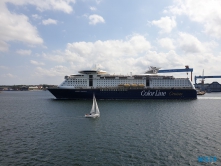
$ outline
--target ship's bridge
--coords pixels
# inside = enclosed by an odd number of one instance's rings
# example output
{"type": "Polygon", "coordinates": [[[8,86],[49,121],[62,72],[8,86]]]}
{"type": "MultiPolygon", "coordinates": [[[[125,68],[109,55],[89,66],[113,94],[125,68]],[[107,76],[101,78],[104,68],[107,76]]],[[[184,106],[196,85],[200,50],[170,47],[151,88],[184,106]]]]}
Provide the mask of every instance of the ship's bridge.
{"type": "Polygon", "coordinates": [[[107,72],[102,70],[81,70],[83,71],[79,71],[79,73],[84,74],[107,74],[107,72]]]}

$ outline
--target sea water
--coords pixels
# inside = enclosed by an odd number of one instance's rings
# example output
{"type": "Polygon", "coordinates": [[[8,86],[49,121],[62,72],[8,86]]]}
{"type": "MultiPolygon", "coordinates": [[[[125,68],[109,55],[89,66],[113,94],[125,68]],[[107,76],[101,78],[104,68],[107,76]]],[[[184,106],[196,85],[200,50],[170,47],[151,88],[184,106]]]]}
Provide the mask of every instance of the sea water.
{"type": "Polygon", "coordinates": [[[100,118],[92,119],[84,118],[85,114],[90,112],[92,104],[92,100],[57,100],[47,91],[17,91],[4,92],[0,92],[0,166],[17,165],[61,166],[66,165],[93,166],[106,165],[127,166],[134,165],[145,166],[166,165],[170,166],[177,165],[221,165],[221,93],[208,93],[203,96],[198,96],[198,100],[97,100],[101,114],[100,118]]]}

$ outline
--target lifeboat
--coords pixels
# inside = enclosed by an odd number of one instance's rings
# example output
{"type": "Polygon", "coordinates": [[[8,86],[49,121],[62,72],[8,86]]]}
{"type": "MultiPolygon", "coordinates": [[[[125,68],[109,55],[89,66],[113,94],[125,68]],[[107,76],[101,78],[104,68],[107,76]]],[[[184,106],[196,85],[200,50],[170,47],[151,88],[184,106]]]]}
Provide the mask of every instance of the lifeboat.
{"type": "Polygon", "coordinates": [[[144,87],[144,84],[138,84],[139,87],[144,87]]]}
{"type": "Polygon", "coordinates": [[[124,84],[124,87],[130,87],[130,84],[124,84]]]}

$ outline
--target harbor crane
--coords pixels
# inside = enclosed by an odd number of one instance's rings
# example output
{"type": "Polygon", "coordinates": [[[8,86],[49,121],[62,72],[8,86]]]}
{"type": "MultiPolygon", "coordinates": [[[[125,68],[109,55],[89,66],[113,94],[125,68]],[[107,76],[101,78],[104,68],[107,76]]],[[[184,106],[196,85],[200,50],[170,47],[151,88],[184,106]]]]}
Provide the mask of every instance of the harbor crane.
{"type": "Polygon", "coordinates": [[[191,72],[191,82],[192,80],[192,76],[193,68],[189,68],[189,67],[187,64],[184,69],[173,69],[159,70],[158,73],[163,73],[176,72],[186,72],[188,76],[188,72],[191,72]]]}
{"type": "Polygon", "coordinates": [[[221,76],[195,76],[195,85],[197,80],[197,79],[201,78],[203,80],[206,78],[221,78],[221,76]]]}

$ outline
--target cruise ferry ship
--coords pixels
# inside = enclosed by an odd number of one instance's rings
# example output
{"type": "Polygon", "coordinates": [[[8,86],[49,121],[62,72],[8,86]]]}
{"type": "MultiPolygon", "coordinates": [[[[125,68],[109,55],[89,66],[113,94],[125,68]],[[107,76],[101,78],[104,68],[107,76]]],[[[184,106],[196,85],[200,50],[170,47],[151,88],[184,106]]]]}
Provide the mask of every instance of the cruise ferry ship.
{"type": "Polygon", "coordinates": [[[97,99],[197,99],[197,93],[194,87],[189,78],[175,78],[171,76],[158,75],[159,68],[154,67],[150,67],[150,69],[143,74],[133,75],[115,75],[111,75],[104,71],[99,69],[91,70],[82,70],[77,74],[66,76],[64,77],[64,81],[56,88],[49,88],[48,90],[58,99],[92,99],[94,93],[97,99]]]}

